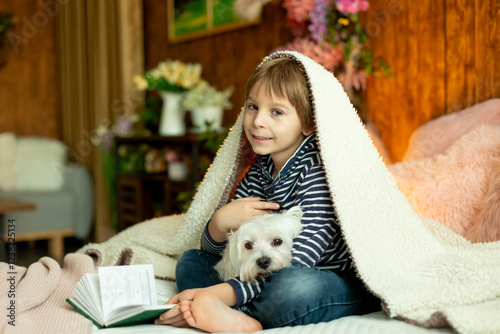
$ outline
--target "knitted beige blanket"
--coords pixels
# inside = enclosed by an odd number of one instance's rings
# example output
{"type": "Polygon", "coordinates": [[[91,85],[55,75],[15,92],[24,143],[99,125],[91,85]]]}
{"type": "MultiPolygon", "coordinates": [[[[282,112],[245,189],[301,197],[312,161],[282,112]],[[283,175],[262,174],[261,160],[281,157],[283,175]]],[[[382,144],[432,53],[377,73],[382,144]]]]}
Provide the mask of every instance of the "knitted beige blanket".
{"type": "Polygon", "coordinates": [[[92,333],[92,323],[73,309],[65,300],[70,297],[73,289],[83,275],[95,271],[91,258],[82,254],[70,254],[64,257],[64,264],[62,270],[56,261],[48,257],[44,257],[32,264],[28,268],[10,265],[6,263],[0,263],[0,307],[2,311],[0,325],[0,333],[7,333],[92,333]]]}
{"type": "MultiPolygon", "coordinates": [[[[311,89],[319,143],[331,194],[342,227],[342,231],[359,276],[370,290],[381,298],[384,309],[389,316],[405,320],[421,326],[450,326],[462,333],[500,333],[500,243],[472,244],[435,221],[423,220],[415,213],[387,170],[342,87],[333,75],[305,56],[294,52],[284,52],[276,55],[294,58],[303,66],[311,89]]],[[[110,265],[122,263],[154,263],[156,276],[174,278],[175,259],[186,249],[198,246],[201,231],[215,210],[226,203],[244,161],[242,141],[242,114],[238,119],[206,175],[189,210],[185,215],[160,218],[138,224],[122,232],[105,243],[88,245],[79,251],[93,255],[97,265],[110,265]]]]}

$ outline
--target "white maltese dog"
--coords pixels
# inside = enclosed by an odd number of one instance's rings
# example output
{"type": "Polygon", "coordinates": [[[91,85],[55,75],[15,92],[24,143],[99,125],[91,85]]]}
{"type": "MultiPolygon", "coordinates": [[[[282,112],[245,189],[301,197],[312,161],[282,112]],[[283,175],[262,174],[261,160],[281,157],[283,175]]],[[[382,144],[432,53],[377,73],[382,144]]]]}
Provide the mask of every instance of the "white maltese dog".
{"type": "Polygon", "coordinates": [[[301,221],[302,213],[300,207],[296,206],[283,213],[277,214],[268,214],[256,216],[240,226],[238,230],[229,232],[227,236],[228,243],[223,253],[222,259],[214,266],[223,281],[239,276],[242,281],[251,281],[260,276],[264,277],[285,267],[291,266],[291,250],[294,238],[298,236],[302,229],[301,221]]]}

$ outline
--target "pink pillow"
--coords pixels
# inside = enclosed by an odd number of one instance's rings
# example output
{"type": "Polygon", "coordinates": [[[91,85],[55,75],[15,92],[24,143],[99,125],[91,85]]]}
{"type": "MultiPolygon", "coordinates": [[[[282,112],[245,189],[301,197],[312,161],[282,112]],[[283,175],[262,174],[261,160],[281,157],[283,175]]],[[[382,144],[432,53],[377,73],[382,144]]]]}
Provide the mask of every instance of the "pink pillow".
{"type": "Polygon", "coordinates": [[[424,124],[415,130],[410,138],[408,147],[402,162],[406,161],[419,160],[424,158],[431,157],[446,150],[458,139],[472,130],[483,124],[491,124],[500,125],[500,98],[488,100],[457,112],[439,117],[424,124]]]}
{"type": "Polygon", "coordinates": [[[385,144],[381,137],[378,129],[375,124],[371,122],[366,122],[368,123],[364,126],[370,136],[374,145],[383,161],[386,165],[390,165],[392,164],[392,160],[385,144]]]}
{"type": "MultiPolygon", "coordinates": [[[[439,221],[457,233],[465,236],[479,212],[483,207],[489,191],[490,183],[496,181],[491,177],[500,177],[500,173],[493,173],[499,168],[500,154],[500,126],[492,125],[482,125],[467,133],[452,144],[441,154],[436,154],[422,159],[400,163],[390,166],[389,169],[398,185],[414,209],[421,217],[433,219],[439,221]]],[[[488,204],[490,209],[500,210],[500,197],[497,193],[496,196],[491,196],[494,203],[488,204]]],[[[498,217],[500,212],[490,213],[489,217],[498,217]]],[[[500,225],[500,218],[495,223],[500,225]]],[[[474,241],[489,241],[484,239],[474,241]]],[[[492,235],[487,231],[485,235],[492,235]]]]}

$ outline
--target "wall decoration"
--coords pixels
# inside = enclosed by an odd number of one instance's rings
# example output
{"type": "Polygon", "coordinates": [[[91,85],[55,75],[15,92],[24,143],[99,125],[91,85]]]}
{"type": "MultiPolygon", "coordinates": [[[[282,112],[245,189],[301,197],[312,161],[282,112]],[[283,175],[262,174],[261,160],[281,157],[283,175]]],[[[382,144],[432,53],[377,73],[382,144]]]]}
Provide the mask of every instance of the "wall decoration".
{"type": "Polygon", "coordinates": [[[4,13],[0,12],[0,68],[6,65],[7,59],[12,48],[8,35],[15,22],[15,20],[10,13],[4,13]]]}
{"type": "Polygon", "coordinates": [[[251,20],[241,18],[234,12],[234,4],[236,0],[168,0],[167,15],[168,34],[170,42],[180,42],[234,29],[240,28],[259,23],[260,21],[260,16],[251,20]]]}

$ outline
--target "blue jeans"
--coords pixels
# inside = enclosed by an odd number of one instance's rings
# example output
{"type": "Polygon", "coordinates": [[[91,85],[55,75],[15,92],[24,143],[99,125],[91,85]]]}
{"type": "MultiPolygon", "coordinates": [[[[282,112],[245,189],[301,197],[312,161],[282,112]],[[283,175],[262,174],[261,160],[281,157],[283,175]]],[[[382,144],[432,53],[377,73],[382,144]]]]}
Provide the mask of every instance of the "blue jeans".
{"type": "MultiPolygon", "coordinates": [[[[264,328],[271,328],[295,325],[303,325],[333,320],[344,316],[366,314],[380,309],[380,301],[368,292],[352,272],[341,274],[316,268],[300,267],[287,267],[269,276],[259,296],[251,302],[236,308],[259,321],[264,328]]],[[[223,282],[213,267],[221,258],[197,249],[193,249],[185,252],[180,258],[176,268],[176,279],[178,290],[182,291],[186,289],[207,287],[223,282]]]]}

